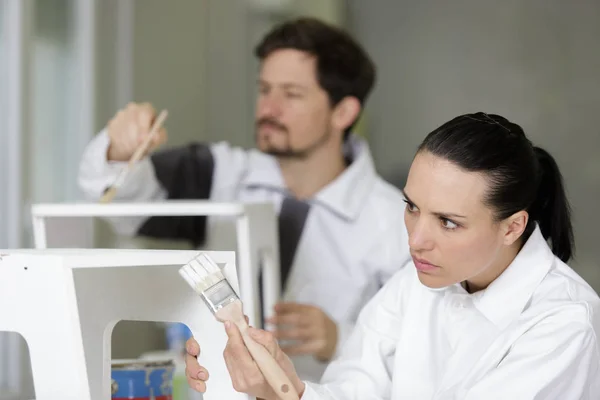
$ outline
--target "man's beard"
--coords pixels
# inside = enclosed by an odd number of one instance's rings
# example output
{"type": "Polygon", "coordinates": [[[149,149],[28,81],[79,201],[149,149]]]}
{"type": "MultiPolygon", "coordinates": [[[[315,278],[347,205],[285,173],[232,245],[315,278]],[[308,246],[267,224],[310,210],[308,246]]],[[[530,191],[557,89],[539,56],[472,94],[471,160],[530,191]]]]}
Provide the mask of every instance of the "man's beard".
{"type": "Polygon", "coordinates": [[[258,130],[262,126],[270,126],[278,130],[284,134],[286,139],[286,144],[282,147],[274,147],[270,145],[268,136],[266,139],[267,144],[262,151],[267,154],[280,158],[295,159],[306,159],[315,151],[324,145],[331,138],[331,130],[327,129],[323,134],[312,143],[301,149],[296,149],[292,148],[288,129],[283,125],[277,121],[269,118],[263,118],[257,121],[257,128],[256,139],[258,143],[258,130]]]}

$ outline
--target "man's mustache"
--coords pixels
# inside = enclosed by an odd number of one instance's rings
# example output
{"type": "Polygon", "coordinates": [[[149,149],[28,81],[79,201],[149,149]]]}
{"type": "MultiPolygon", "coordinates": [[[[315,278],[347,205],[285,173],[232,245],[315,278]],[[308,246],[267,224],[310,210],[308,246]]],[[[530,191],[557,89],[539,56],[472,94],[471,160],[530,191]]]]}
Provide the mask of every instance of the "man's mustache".
{"type": "Polygon", "coordinates": [[[262,118],[257,121],[257,125],[259,128],[262,127],[270,127],[283,131],[287,132],[287,128],[282,124],[276,120],[269,118],[262,118]]]}

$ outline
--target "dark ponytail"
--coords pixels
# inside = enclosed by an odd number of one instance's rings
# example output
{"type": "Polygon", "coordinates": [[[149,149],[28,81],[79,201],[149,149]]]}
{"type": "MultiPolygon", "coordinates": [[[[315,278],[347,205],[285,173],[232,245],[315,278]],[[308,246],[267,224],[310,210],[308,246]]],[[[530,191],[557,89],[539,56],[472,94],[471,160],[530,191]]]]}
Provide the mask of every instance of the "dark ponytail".
{"type": "Polygon", "coordinates": [[[536,198],[530,208],[531,219],[537,220],[544,238],[551,241],[553,253],[564,262],[570,259],[573,253],[574,247],[574,238],[571,220],[571,209],[564,188],[562,175],[556,162],[552,156],[542,148],[533,147],[540,167],[539,172],[540,176],[539,185],[536,198]]]}
{"type": "Polygon", "coordinates": [[[526,241],[533,231],[537,222],[544,238],[549,241],[554,254],[564,262],[570,259],[574,250],[573,232],[570,217],[570,209],[563,185],[562,176],[555,161],[549,153],[532,145],[519,125],[515,124],[500,116],[478,112],[480,113],[461,115],[446,123],[429,134],[420,146],[418,151],[427,151],[439,157],[449,160],[467,171],[482,172],[488,176],[489,187],[485,200],[486,204],[495,210],[495,219],[501,221],[524,209],[529,213],[529,221],[522,238],[526,241]]]}

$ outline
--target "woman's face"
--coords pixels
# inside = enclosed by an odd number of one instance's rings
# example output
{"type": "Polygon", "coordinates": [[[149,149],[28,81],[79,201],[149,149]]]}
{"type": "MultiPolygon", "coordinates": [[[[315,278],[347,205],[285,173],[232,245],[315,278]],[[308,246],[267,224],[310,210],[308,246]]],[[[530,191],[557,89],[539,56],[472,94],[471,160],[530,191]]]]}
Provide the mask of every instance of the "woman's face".
{"type": "Polygon", "coordinates": [[[484,174],[461,170],[456,164],[423,151],[417,154],[411,166],[404,192],[406,201],[405,220],[409,236],[409,246],[421,283],[432,288],[440,288],[460,282],[467,281],[471,291],[483,289],[500,274],[510,263],[518,250],[511,255],[511,248],[520,235],[518,231],[523,221],[517,220],[517,227],[513,218],[498,222],[494,220],[493,210],[483,202],[488,186],[484,174]]]}

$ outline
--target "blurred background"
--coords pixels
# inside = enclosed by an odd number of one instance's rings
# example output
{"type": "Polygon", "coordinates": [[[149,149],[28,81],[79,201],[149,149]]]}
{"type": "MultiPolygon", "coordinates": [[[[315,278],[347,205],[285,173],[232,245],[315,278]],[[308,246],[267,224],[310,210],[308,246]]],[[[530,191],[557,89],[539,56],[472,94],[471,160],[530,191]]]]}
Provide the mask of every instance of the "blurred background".
{"type": "MultiPolygon", "coordinates": [[[[597,229],[600,225],[600,129],[597,121],[600,105],[600,1],[522,0],[436,0],[86,0],[0,0],[0,249],[33,246],[29,208],[32,203],[81,200],[76,183],[79,158],[87,142],[128,101],[148,101],[171,112],[167,125],[171,146],[194,141],[226,141],[245,147],[253,146],[253,113],[257,67],[252,51],[260,36],[277,22],[299,15],[317,16],[346,28],[367,48],[378,68],[378,81],[359,128],[370,144],[380,174],[401,188],[417,144],[434,128],[458,114],[479,111],[498,113],[520,124],[534,143],[549,150],[560,164],[573,208],[577,250],[572,266],[600,292],[600,249],[597,229]]],[[[165,346],[162,328],[142,329],[134,323],[122,323],[114,332],[113,357],[135,357],[147,349],[165,346]]],[[[0,338],[0,399],[19,398],[15,393],[28,385],[28,375],[15,372],[11,349],[24,346],[23,340],[3,334],[0,338]]],[[[157,244],[114,237],[103,223],[89,221],[61,234],[75,236],[89,247],[143,247],[157,244]]],[[[180,244],[158,244],[164,248],[180,244]]]]}

